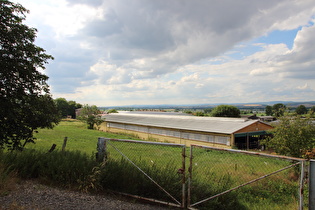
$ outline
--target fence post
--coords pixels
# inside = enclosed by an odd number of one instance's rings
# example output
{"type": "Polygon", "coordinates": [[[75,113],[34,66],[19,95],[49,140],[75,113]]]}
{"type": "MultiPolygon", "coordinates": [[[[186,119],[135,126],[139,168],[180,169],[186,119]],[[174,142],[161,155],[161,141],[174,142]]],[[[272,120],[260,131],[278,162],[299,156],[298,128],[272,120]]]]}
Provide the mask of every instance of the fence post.
{"type": "Polygon", "coordinates": [[[97,152],[96,157],[97,161],[102,162],[106,160],[106,142],[105,138],[101,137],[99,138],[98,139],[97,148],[97,152]]]}
{"type": "Polygon", "coordinates": [[[315,208],[315,160],[310,160],[309,169],[309,210],[314,210],[315,208]]]}
{"type": "Polygon", "coordinates": [[[186,162],[185,164],[186,156],[186,147],[185,145],[182,149],[182,173],[183,171],[182,176],[182,206],[180,207],[185,208],[187,207],[186,198],[186,168],[185,170],[186,162]]]}
{"type": "Polygon", "coordinates": [[[305,171],[305,161],[303,161],[305,160],[301,161],[300,181],[299,188],[299,210],[303,210],[304,200],[304,187],[305,171]]]}
{"type": "Polygon", "coordinates": [[[48,152],[50,152],[54,151],[55,147],[56,149],[56,144],[53,144],[48,152]]]}
{"type": "Polygon", "coordinates": [[[65,137],[64,140],[62,148],[62,152],[66,151],[65,150],[65,149],[67,142],[67,137],[65,137]]]}
{"type": "Polygon", "coordinates": [[[191,203],[191,191],[192,179],[192,175],[193,159],[193,145],[190,145],[190,151],[189,166],[188,170],[189,174],[188,179],[188,185],[187,200],[187,206],[190,207],[191,203]]]}

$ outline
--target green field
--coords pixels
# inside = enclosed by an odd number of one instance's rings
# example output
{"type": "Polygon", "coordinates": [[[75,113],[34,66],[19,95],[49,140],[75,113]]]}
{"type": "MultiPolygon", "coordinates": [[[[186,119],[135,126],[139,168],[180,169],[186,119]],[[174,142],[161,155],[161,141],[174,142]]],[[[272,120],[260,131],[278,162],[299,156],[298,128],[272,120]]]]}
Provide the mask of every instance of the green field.
{"type": "Polygon", "coordinates": [[[77,150],[82,152],[88,154],[96,153],[96,149],[97,143],[99,137],[113,138],[122,139],[135,139],[135,138],[127,135],[123,135],[107,133],[102,131],[94,130],[90,130],[86,128],[86,124],[76,120],[63,120],[56,126],[52,129],[39,129],[37,133],[34,134],[35,139],[35,144],[30,143],[25,147],[28,148],[43,150],[47,150],[47,151],[51,148],[52,144],[57,144],[56,148],[61,150],[65,136],[68,138],[67,143],[66,150],[75,151],[77,150]]]}

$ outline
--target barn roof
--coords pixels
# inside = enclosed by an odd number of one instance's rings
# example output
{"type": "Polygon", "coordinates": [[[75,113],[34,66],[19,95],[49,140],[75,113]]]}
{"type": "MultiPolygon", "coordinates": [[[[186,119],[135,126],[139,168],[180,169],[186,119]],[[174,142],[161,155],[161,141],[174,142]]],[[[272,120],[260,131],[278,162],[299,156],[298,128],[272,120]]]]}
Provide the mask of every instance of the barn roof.
{"type": "Polygon", "coordinates": [[[230,118],[208,117],[182,116],[178,115],[164,115],[142,114],[114,113],[105,116],[105,121],[110,122],[138,125],[157,127],[164,128],[179,129],[184,130],[199,131],[215,133],[232,134],[254,123],[258,122],[258,120],[250,120],[238,118],[230,118]]]}

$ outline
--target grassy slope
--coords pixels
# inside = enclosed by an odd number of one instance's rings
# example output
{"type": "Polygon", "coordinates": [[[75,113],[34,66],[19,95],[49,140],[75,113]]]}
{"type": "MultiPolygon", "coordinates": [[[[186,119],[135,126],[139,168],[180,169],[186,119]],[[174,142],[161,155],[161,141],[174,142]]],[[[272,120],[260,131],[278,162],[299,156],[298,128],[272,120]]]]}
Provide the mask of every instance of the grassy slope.
{"type": "Polygon", "coordinates": [[[55,148],[61,150],[63,143],[65,137],[69,137],[68,138],[66,149],[69,150],[78,150],[87,154],[91,154],[96,152],[96,148],[97,142],[99,137],[115,138],[122,139],[130,139],[132,138],[125,135],[120,135],[107,133],[100,131],[87,129],[85,124],[79,121],[75,120],[62,120],[57,126],[52,129],[41,129],[33,136],[37,138],[35,141],[35,144],[28,144],[25,148],[32,148],[42,150],[49,150],[54,143],[58,146],[55,148]]]}

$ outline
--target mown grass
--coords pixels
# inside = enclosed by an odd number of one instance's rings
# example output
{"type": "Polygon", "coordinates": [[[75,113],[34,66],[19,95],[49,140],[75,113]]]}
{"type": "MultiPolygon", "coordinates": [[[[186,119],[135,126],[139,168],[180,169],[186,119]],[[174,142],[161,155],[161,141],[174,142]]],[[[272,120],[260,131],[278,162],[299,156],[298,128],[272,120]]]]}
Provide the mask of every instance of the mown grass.
{"type": "MultiPolygon", "coordinates": [[[[181,174],[177,172],[182,166],[182,156],[180,147],[167,147],[160,145],[139,144],[113,141],[107,146],[108,158],[105,164],[96,163],[95,157],[97,138],[102,137],[124,139],[133,139],[129,136],[107,133],[100,131],[86,129],[85,124],[74,120],[67,120],[62,122],[52,130],[42,129],[34,136],[37,137],[36,144],[29,144],[24,152],[0,152],[0,182],[5,183],[10,174],[16,173],[21,178],[37,178],[47,183],[86,191],[90,190],[98,192],[105,190],[111,190],[138,195],[170,202],[174,202],[134,166],[129,162],[132,161],[177,199],[181,199],[181,174]],[[69,137],[65,153],[61,151],[64,137],[69,137]],[[47,152],[53,143],[57,145],[57,150],[51,153],[47,152]],[[122,157],[121,153],[127,156],[130,161],[122,157]]],[[[192,193],[192,203],[229,189],[237,185],[274,171],[288,165],[287,162],[269,158],[253,157],[217,151],[202,150],[194,150],[194,157],[192,193]]],[[[279,176],[275,176],[245,187],[197,206],[198,208],[211,209],[296,209],[297,181],[289,178],[291,171],[285,171],[279,176]]],[[[188,167],[188,158],[186,158],[186,170],[188,167]]]]}
{"type": "Polygon", "coordinates": [[[56,149],[61,149],[63,144],[64,138],[68,137],[66,149],[72,151],[80,151],[87,154],[91,154],[96,152],[97,139],[100,137],[112,138],[123,139],[134,139],[136,138],[126,135],[114,134],[96,130],[91,130],[87,129],[85,124],[77,120],[73,120],[63,120],[56,126],[52,129],[39,129],[37,133],[34,134],[35,139],[35,144],[30,144],[26,145],[26,148],[33,149],[49,150],[53,143],[57,145],[56,149]]]}

